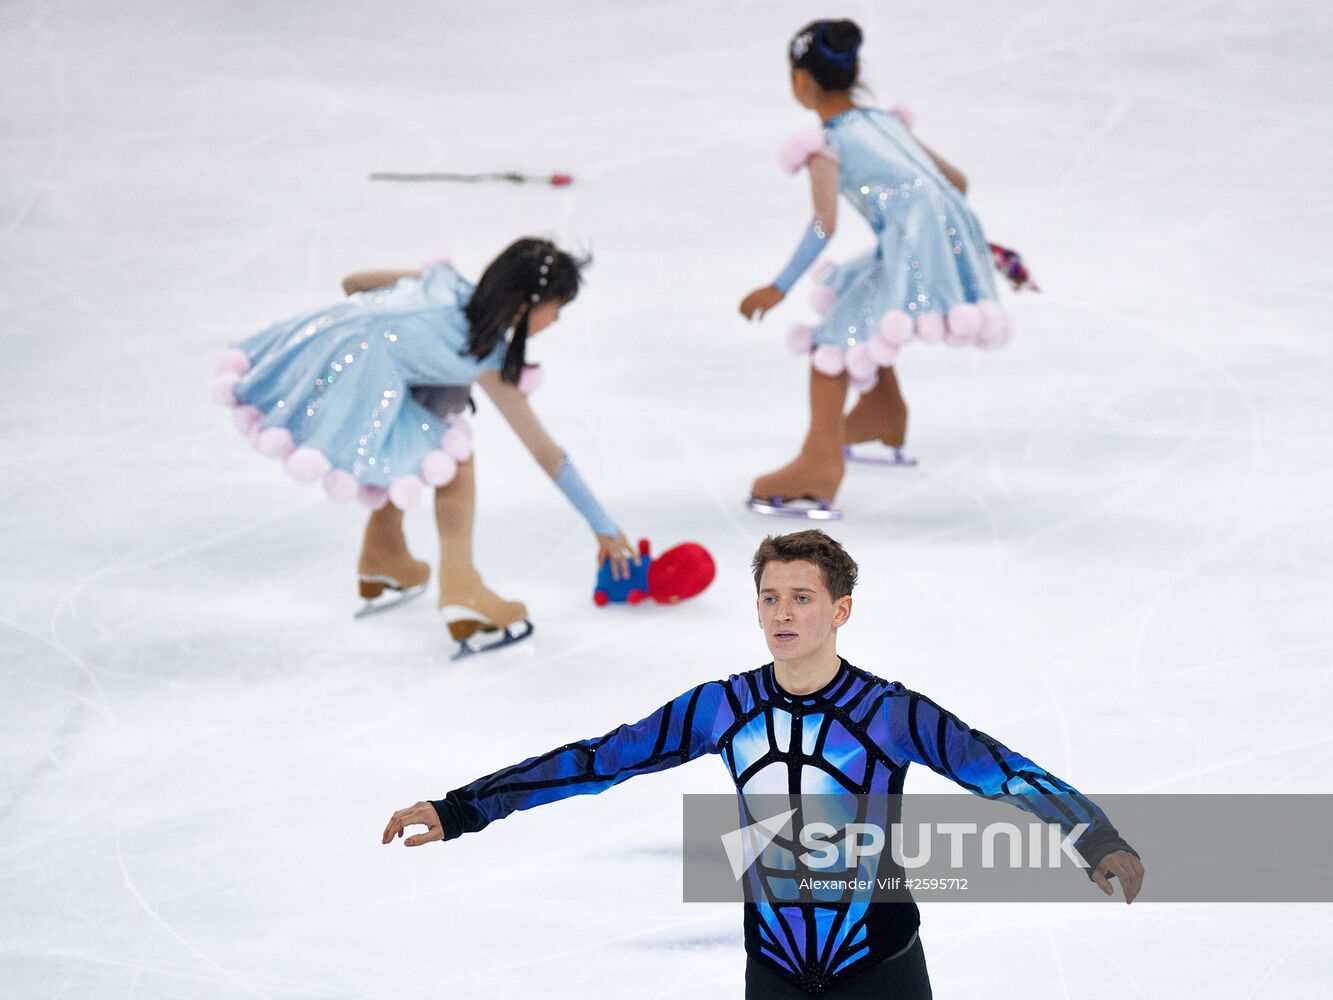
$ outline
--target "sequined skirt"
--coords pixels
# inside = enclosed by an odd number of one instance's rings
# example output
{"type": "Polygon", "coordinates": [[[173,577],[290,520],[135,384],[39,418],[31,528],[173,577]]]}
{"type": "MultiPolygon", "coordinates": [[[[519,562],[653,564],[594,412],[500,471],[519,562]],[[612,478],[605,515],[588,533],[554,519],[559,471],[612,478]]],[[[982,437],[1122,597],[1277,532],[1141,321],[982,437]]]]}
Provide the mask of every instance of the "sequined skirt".
{"type": "Polygon", "coordinates": [[[373,509],[390,502],[400,507],[414,506],[428,486],[445,486],[455,476],[457,464],[471,456],[471,435],[457,410],[466,402],[468,386],[438,388],[419,401],[403,381],[390,339],[369,335],[356,322],[319,324],[322,320],[306,326],[291,325],[284,336],[267,331],[229,350],[219,360],[215,398],[233,408],[233,421],[263,455],[280,460],[288,473],[302,482],[321,482],[332,500],[353,499],[373,509]],[[291,333],[292,329],[311,330],[309,337],[291,333]]]}

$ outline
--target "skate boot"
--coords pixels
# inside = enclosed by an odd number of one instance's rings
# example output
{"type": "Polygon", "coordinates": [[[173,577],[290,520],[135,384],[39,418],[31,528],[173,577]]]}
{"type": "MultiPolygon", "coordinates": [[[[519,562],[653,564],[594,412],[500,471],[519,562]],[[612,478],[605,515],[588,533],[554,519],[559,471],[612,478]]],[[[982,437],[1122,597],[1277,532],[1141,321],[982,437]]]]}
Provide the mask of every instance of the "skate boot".
{"type": "Polygon", "coordinates": [[[914,467],[918,461],[905,455],[903,449],[907,424],[907,409],[892,367],[880,367],[877,384],[868,392],[863,394],[844,420],[844,434],[843,455],[848,462],[886,466],[914,467]]]}
{"type": "Polygon", "coordinates": [[[448,485],[436,488],[436,518],[440,541],[439,613],[452,638],[458,645],[453,658],[494,650],[521,641],[532,634],[533,626],[527,619],[527,610],[522,603],[503,599],[486,587],[473,564],[472,546],[475,503],[475,456],[459,464],[455,477],[448,485]]]}
{"type": "Polygon", "coordinates": [[[764,514],[815,519],[839,519],[842,513],[831,506],[846,470],[842,450],[842,409],[847,387],[847,375],[829,377],[811,368],[810,394],[811,422],[805,441],[797,458],[786,466],[755,480],[747,506],[753,511],[764,514]]]}
{"type": "Polygon", "coordinates": [[[479,574],[473,571],[469,580],[448,579],[442,582],[439,606],[439,613],[453,640],[459,643],[454,659],[480,652],[485,652],[520,641],[532,634],[533,628],[527,617],[527,609],[521,602],[505,600],[485,586],[479,574]]]}
{"type": "Polygon", "coordinates": [[[364,603],[354,616],[358,618],[391,609],[423,593],[430,574],[430,567],[426,562],[413,559],[407,549],[402,529],[402,510],[389,505],[372,513],[368,522],[358,563],[359,592],[364,603]]]}

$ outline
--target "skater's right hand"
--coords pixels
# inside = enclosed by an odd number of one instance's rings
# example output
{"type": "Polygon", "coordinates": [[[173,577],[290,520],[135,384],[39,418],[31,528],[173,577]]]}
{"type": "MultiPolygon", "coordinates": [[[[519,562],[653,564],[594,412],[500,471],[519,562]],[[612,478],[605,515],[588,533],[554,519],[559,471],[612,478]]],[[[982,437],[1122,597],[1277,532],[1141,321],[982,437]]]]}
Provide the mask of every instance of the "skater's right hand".
{"type": "Polygon", "coordinates": [[[775,286],[771,284],[752,291],[742,301],[739,308],[741,313],[747,320],[757,318],[762,319],[765,314],[781,302],[785,297],[784,293],[775,286]]]}
{"type": "Polygon", "coordinates": [[[421,801],[412,806],[399,810],[392,815],[383,833],[382,844],[388,845],[396,838],[402,836],[407,826],[422,825],[427,827],[426,832],[407,837],[404,841],[405,846],[412,847],[443,840],[444,834],[439,816],[431,802],[421,801]]]}
{"type": "Polygon", "coordinates": [[[598,549],[597,564],[599,568],[607,559],[611,559],[613,580],[630,579],[630,562],[637,566],[640,562],[637,551],[622,532],[618,535],[598,535],[598,549]]]}
{"type": "Polygon", "coordinates": [[[1108,854],[1100,861],[1091,878],[1106,895],[1114,895],[1114,890],[1109,881],[1109,876],[1116,876],[1120,881],[1126,904],[1131,903],[1140,892],[1146,871],[1139,858],[1134,854],[1124,850],[1118,850],[1108,854]]]}

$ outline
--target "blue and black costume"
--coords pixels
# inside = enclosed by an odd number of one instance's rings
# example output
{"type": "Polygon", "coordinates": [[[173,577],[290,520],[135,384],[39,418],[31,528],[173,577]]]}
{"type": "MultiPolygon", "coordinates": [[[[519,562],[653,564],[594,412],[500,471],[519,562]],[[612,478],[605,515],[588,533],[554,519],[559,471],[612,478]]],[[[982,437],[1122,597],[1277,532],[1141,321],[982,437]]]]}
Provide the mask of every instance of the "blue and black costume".
{"type": "MultiPolygon", "coordinates": [[[[476,831],[513,812],[576,795],[597,793],[631,777],[672,767],[708,753],[720,754],[741,794],[870,795],[883,805],[883,815],[863,817],[887,830],[909,763],[921,763],[978,795],[1008,799],[1041,819],[1067,830],[1082,822],[1089,826],[1075,846],[1092,868],[1112,850],[1131,850],[1099,808],[1072,787],[917,693],[842,661],[835,677],[818,692],[796,696],[778,687],[772,664],[689,690],[638,723],[623,726],[599,738],[572,743],[477,780],[432,803],[441,818],[445,840],[476,831]]],[[[880,904],[853,895],[831,900],[783,899],[760,874],[763,888],[745,908],[745,942],[750,958],[814,995],[913,946],[920,914],[909,896],[902,903],[880,904]]]]}

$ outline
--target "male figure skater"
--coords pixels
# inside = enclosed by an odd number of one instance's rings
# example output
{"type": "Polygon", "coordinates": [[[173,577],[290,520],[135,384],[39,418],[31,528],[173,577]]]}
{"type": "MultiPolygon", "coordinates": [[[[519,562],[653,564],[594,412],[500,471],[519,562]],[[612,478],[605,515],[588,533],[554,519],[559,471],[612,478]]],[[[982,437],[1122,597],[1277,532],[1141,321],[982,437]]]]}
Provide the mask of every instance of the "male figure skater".
{"type": "MultiPolygon", "coordinates": [[[[882,815],[867,817],[889,829],[890,797],[901,793],[908,764],[921,763],[975,793],[992,798],[1007,797],[1045,822],[1089,827],[1075,845],[1103,893],[1113,894],[1110,877],[1119,877],[1127,904],[1139,893],[1145,871],[1138,857],[1098,808],[1069,785],[917,693],[851,665],[836,653],[836,634],[850,619],[857,566],[838,542],[818,529],[766,538],[753,557],[758,619],[774,661],[766,666],[691,689],[642,720],[594,739],[571,743],[479,779],[435,801],[421,802],[393,814],[382,836],[385,845],[418,823],[428,829],[405,839],[410,848],[476,831],[513,812],[575,795],[597,793],[628,778],[678,765],[707,753],[720,753],[740,793],[860,794],[882,805],[882,815]]],[[[905,1000],[931,997],[914,902],[877,903],[858,897],[816,902],[807,895],[797,899],[769,898],[745,903],[746,998],[893,996],[905,1000]]]]}

